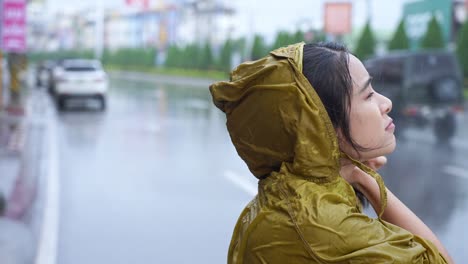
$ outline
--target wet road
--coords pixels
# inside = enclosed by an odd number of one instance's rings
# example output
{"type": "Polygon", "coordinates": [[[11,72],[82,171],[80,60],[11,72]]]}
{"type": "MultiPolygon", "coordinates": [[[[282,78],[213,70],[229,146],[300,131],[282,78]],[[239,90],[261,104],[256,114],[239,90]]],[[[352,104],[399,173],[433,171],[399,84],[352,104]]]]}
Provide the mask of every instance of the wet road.
{"type": "MultiPolygon", "coordinates": [[[[206,87],[186,87],[113,79],[107,111],[103,113],[85,109],[79,105],[58,116],[58,138],[60,161],[61,197],[58,260],[59,264],[104,263],[225,263],[231,233],[239,213],[255,192],[255,181],[235,152],[225,128],[223,115],[213,107],[206,87]]],[[[388,186],[438,234],[458,263],[468,258],[468,253],[464,250],[468,240],[468,164],[466,160],[468,153],[468,135],[459,135],[453,147],[436,146],[428,132],[409,131],[408,140],[399,144],[396,152],[389,157],[389,164],[382,172],[388,186]]]]}

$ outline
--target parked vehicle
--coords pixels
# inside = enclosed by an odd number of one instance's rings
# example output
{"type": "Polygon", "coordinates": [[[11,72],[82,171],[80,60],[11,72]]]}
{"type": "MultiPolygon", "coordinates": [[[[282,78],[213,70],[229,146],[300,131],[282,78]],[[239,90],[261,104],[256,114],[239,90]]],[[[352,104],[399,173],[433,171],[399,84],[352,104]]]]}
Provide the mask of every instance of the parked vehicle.
{"type": "Polygon", "coordinates": [[[80,59],[67,59],[60,62],[58,66],[53,69],[54,91],[58,106],[60,110],[64,110],[67,104],[67,100],[74,98],[89,99],[94,99],[99,101],[101,110],[105,110],[106,106],[106,98],[108,87],[108,79],[107,75],[103,69],[101,64],[98,60],[80,59]]]}
{"type": "Polygon", "coordinates": [[[36,69],[36,85],[38,86],[45,87],[49,90],[52,84],[52,71],[56,64],[54,61],[50,60],[46,60],[39,62],[36,69]]]}
{"type": "Polygon", "coordinates": [[[409,126],[423,127],[432,126],[437,139],[442,142],[448,141],[455,135],[457,127],[457,113],[463,112],[463,80],[461,71],[456,58],[453,53],[446,51],[430,51],[408,52],[393,52],[364,61],[364,64],[373,78],[373,87],[382,94],[390,98],[393,102],[392,116],[397,127],[397,132],[409,126]]]}

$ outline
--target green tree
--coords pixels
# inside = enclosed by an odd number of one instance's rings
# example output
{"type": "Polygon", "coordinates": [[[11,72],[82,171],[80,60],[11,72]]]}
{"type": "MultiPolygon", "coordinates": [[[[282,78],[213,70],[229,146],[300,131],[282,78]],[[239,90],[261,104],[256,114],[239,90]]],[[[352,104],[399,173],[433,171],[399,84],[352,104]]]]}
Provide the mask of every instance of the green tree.
{"type": "Polygon", "coordinates": [[[267,55],[268,52],[263,37],[259,35],[256,35],[254,39],[254,41],[251,54],[251,58],[252,60],[256,60],[261,58],[267,55]]]}
{"type": "Polygon", "coordinates": [[[362,60],[366,59],[371,56],[375,54],[375,51],[376,41],[369,22],[367,22],[362,33],[362,34],[359,39],[358,42],[355,52],[354,52],[356,56],[357,57],[362,60]]]}
{"type": "Polygon", "coordinates": [[[182,49],[181,49],[175,45],[173,45],[168,48],[167,57],[166,56],[165,66],[168,67],[182,67],[181,58],[183,54],[182,53],[182,49]]]}
{"type": "Polygon", "coordinates": [[[202,53],[201,49],[199,45],[195,43],[186,46],[182,53],[183,55],[182,57],[186,59],[180,60],[182,69],[183,68],[187,68],[192,69],[201,68],[202,53]]]}
{"type": "Polygon", "coordinates": [[[304,38],[304,31],[303,33],[300,29],[298,30],[294,33],[294,34],[292,38],[292,42],[294,43],[298,43],[304,41],[305,41],[304,38]]]}
{"type": "Polygon", "coordinates": [[[233,41],[229,39],[227,39],[224,44],[221,50],[219,61],[219,69],[225,71],[225,72],[229,72],[231,69],[231,61],[233,50],[233,41]]]}
{"type": "Polygon", "coordinates": [[[202,54],[202,57],[201,68],[206,70],[214,68],[213,67],[214,63],[214,59],[212,49],[210,44],[209,41],[207,41],[204,46],[202,54]]]}
{"type": "Polygon", "coordinates": [[[108,49],[104,49],[103,53],[102,62],[104,64],[108,64],[112,63],[111,58],[112,60],[112,54],[110,50],[108,49]]]}
{"type": "Polygon", "coordinates": [[[463,25],[459,32],[457,42],[457,48],[456,50],[461,67],[462,67],[465,78],[468,78],[468,19],[463,25]]]}
{"type": "Polygon", "coordinates": [[[246,46],[246,41],[245,37],[242,37],[238,39],[233,41],[233,52],[238,52],[241,56],[241,61],[246,60],[246,57],[248,57],[248,54],[246,54],[247,49],[246,46]]]}
{"type": "Polygon", "coordinates": [[[321,42],[326,41],[326,36],[325,32],[321,31],[314,31],[312,32],[313,34],[313,38],[312,42],[321,42]]]}
{"type": "Polygon", "coordinates": [[[445,42],[442,34],[442,30],[434,15],[433,15],[431,19],[428,24],[427,30],[421,41],[421,47],[425,49],[431,49],[444,48],[445,46],[445,42]]]}
{"type": "Polygon", "coordinates": [[[409,49],[409,41],[405,28],[405,22],[402,18],[393,36],[388,45],[388,49],[391,50],[405,50],[409,49]]]}
{"type": "Polygon", "coordinates": [[[139,48],[123,48],[111,53],[105,49],[103,56],[103,62],[122,66],[131,66],[150,67],[154,66],[154,62],[156,54],[156,50],[153,48],[145,48],[147,49],[139,48]]]}
{"type": "Polygon", "coordinates": [[[271,48],[271,50],[272,50],[289,45],[294,43],[294,35],[290,35],[288,32],[284,31],[280,31],[277,35],[276,39],[271,48]]]}

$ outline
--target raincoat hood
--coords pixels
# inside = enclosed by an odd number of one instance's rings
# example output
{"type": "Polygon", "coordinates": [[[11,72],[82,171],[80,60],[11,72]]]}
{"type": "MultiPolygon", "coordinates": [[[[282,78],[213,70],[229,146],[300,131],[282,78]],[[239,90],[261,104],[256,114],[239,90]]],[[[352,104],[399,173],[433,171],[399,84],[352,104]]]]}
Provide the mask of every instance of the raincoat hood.
{"type": "Polygon", "coordinates": [[[227,128],[239,155],[247,164],[252,173],[257,177],[261,178],[282,167],[294,174],[314,178],[321,181],[328,181],[339,174],[339,166],[340,153],[336,134],[327,113],[316,92],[302,73],[302,53],[304,44],[300,43],[275,50],[268,56],[260,60],[252,62],[247,62],[237,67],[231,74],[231,81],[214,83],[210,88],[215,105],[227,114],[227,128]]]}

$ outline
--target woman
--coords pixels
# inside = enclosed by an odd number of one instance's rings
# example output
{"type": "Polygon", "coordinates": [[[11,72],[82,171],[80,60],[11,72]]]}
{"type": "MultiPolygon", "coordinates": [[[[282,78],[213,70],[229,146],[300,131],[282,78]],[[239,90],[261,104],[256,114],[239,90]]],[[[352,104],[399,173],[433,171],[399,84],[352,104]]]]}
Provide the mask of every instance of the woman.
{"type": "Polygon", "coordinates": [[[386,163],[385,156],[395,149],[394,125],[388,115],[392,106],[391,101],[373,90],[371,84],[371,78],[360,61],[339,44],[306,44],[300,43],[273,51],[263,59],[242,64],[231,73],[231,81],[215,83],[210,88],[215,105],[226,113],[228,131],[239,155],[246,163],[253,174],[259,179],[258,194],[243,211],[235,228],[229,250],[228,263],[443,263],[452,263],[450,256],[430,229],[386,188],[380,176],[374,171],[386,163]],[[379,219],[370,218],[362,213],[362,205],[356,194],[362,194],[371,203],[379,219]]]}

